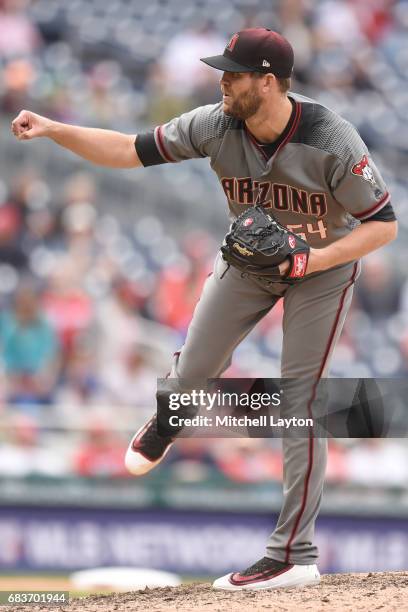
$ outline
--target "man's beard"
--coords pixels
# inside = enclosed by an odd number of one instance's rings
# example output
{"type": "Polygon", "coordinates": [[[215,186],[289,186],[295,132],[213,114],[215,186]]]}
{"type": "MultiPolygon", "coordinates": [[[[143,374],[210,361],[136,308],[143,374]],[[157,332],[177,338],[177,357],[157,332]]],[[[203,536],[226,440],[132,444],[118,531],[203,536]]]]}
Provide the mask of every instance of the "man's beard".
{"type": "Polygon", "coordinates": [[[246,93],[241,95],[240,97],[233,101],[230,107],[227,111],[224,111],[227,115],[243,121],[247,120],[255,114],[259,109],[262,103],[262,99],[257,92],[249,89],[246,93]]]}

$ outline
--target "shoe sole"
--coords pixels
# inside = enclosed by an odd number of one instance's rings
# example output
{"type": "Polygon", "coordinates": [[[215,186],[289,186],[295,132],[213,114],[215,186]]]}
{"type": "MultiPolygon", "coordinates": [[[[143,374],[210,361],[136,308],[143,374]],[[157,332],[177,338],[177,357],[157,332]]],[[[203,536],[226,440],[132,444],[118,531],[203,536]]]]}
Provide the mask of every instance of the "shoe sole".
{"type": "Polygon", "coordinates": [[[169,444],[162,455],[156,460],[151,460],[139,451],[134,450],[133,445],[135,441],[147,428],[151,421],[150,420],[142,426],[135,434],[129,444],[125,457],[125,465],[127,469],[132,475],[141,476],[147,473],[153,469],[163,460],[170,449],[173,443],[169,444]]]}
{"type": "Polygon", "coordinates": [[[286,576],[283,574],[262,582],[254,582],[251,584],[235,585],[229,582],[229,578],[232,574],[223,577],[219,579],[212,585],[215,590],[226,590],[230,591],[247,590],[257,591],[258,590],[299,588],[309,586],[314,586],[320,583],[320,575],[316,569],[317,575],[301,576],[286,576]],[[218,585],[215,583],[219,581],[223,581],[218,585]]]}
{"type": "Polygon", "coordinates": [[[299,588],[309,586],[314,586],[320,583],[320,578],[315,580],[294,581],[290,583],[283,584],[269,585],[248,585],[236,586],[231,584],[230,586],[213,586],[213,590],[226,590],[230,591],[247,590],[254,590],[252,591],[261,590],[286,589],[295,588],[299,588]]]}

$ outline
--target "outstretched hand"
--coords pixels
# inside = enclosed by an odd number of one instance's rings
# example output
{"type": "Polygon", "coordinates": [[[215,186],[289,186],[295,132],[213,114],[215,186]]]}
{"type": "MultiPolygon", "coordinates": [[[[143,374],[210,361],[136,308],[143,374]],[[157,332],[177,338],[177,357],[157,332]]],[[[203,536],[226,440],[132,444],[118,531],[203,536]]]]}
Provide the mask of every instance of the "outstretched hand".
{"type": "Polygon", "coordinates": [[[37,137],[43,137],[49,135],[50,129],[53,123],[50,119],[26,110],[22,110],[12,122],[11,126],[11,130],[18,140],[30,140],[37,137]]]}

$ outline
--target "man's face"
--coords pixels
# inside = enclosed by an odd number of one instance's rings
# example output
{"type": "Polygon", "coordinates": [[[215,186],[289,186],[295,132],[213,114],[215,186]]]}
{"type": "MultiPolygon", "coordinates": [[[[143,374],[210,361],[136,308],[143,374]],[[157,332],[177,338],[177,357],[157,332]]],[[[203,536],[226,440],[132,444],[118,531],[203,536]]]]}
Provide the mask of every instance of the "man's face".
{"type": "Polygon", "coordinates": [[[220,84],[223,97],[223,110],[225,114],[232,116],[240,120],[246,120],[253,116],[258,110],[262,103],[262,98],[259,92],[259,87],[260,81],[252,77],[250,73],[224,72],[220,80],[220,84]]]}

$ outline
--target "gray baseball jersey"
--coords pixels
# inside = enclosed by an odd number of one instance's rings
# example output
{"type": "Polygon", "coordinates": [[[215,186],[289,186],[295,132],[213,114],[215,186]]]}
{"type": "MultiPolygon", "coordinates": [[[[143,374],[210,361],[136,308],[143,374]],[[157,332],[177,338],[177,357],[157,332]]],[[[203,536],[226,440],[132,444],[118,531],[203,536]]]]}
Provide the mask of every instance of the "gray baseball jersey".
{"type": "MultiPolygon", "coordinates": [[[[143,165],[177,162],[192,158],[209,157],[227,198],[232,218],[257,202],[269,207],[279,221],[307,240],[313,248],[323,247],[347,234],[357,223],[371,218],[388,204],[389,196],[383,180],[355,128],[332,111],[314,101],[295,94],[290,94],[293,110],[290,120],[271,157],[265,151],[265,146],[255,141],[242,122],[224,115],[221,104],[200,107],[136,138],[136,149],[143,165]]],[[[183,347],[175,356],[167,391],[178,392],[187,381],[218,377],[228,367],[234,349],[256,324],[282,297],[284,301],[283,335],[281,377],[302,381],[301,394],[295,386],[286,395],[285,416],[312,416],[318,405],[317,382],[328,374],[331,357],[350,305],[354,283],[359,273],[359,261],[307,276],[297,285],[290,286],[279,283],[266,284],[261,279],[243,278],[238,270],[228,267],[218,254],[213,273],[206,281],[183,347]]],[[[266,555],[279,561],[306,565],[315,563],[318,552],[313,542],[315,521],[321,500],[327,454],[326,439],[311,437],[307,438],[283,438],[284,481],[282,509],[275,529],[268,541],[266,555]]]]}
{"type": "Polygon", "coordinates": [[[289,94],[295,106],[290,123],[286,129],[286,137],[280,144],[275,154],[270,159],[241,121],[224,115],[221,103],[197,108],[155,129],[153,133],[140,135],[136,143],[137,152],[144,165],[181,161],[192,158],[209,157],[212,169],[216,172],[226,195],[232,217],[238,216],[247,207],[259,202],[270,208],[277,220],[309,242],[310,246],[317,248],[325,246],[349,232],[355,225],[355,219],[366,220],[383,208],[390,200],[385,184],[364,143],[354,127],[334,112],[312,100],[296,94],[289,94]]]}

